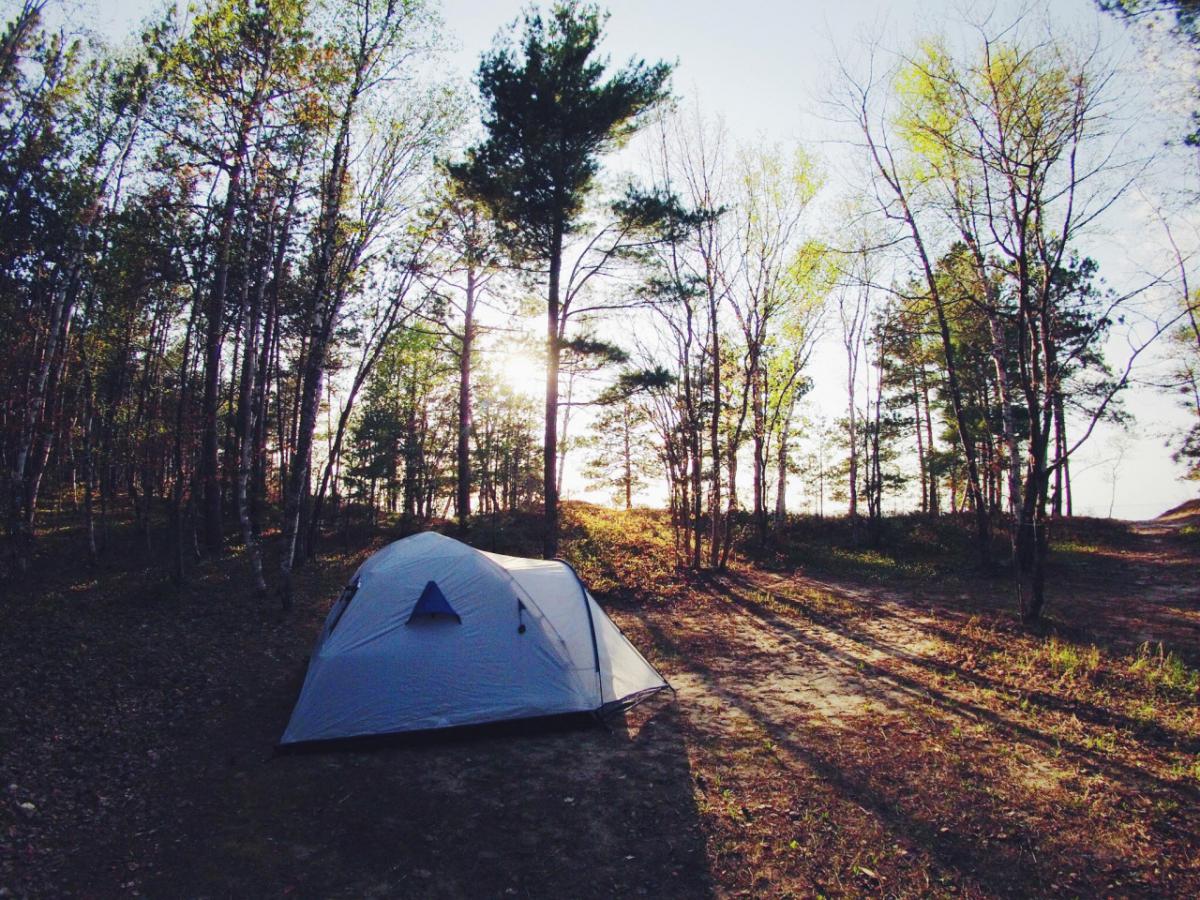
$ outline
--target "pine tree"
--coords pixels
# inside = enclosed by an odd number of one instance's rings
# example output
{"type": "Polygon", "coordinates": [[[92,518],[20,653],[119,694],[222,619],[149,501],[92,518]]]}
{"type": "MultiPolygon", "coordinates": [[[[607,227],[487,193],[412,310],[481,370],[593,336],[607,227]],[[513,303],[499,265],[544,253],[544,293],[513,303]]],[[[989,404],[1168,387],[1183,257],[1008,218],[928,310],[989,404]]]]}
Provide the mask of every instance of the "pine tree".
{"type": "Polygon", "coordinates": [[[664,98],[670,65],[633,62],[605,79],[606,63],[596,55],[602,38],[604,17],[595,6],[572,1],[556,5],[546,17],[535,9],[526,15],[519,49],[503,43],[484,56],[476,78],[483,102],[486,139],[469,150],[465,162],[450,167],[468,195],[488,206],[510,248],[527,259],[547,266],[547,375],[545,409],[544,482],[545,506],[543,553],[549,559],[558,553],[557,473],[560,334],[560,286],[564,241],[579,225],[584,202],[593,185],[601,155],[636,130],[644,113],[664,98]]]}

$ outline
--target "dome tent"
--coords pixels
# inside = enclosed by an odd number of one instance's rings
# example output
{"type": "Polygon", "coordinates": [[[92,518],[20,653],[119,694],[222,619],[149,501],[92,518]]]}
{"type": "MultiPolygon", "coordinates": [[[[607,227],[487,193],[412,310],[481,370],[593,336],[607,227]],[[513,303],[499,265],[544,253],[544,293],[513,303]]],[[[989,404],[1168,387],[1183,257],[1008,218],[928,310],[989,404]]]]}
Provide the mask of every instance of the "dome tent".
{"type": "Polygon", "coordinates": [[[600,713],[629,706],[669,686],[598,606],[567,562],[525,559],[481,551],[435,532],[425,532],[394,542],[366,559],[328,613],[281,745],[422,730],[583,711],[600,713]]]}

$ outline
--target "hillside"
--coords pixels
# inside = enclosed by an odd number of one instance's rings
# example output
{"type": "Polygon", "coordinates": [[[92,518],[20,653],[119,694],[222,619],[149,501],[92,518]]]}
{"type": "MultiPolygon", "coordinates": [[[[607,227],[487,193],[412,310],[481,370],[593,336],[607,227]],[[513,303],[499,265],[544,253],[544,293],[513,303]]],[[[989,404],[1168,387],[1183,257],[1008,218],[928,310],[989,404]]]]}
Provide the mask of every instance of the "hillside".
{"type": "Polygon", "coordinates": [[[1157,517],[1157,521],[1169,521],[1174,522],[1191,521],[1200,519],[1200,498],[1186,501],[1170,509],[1157,517]]]}

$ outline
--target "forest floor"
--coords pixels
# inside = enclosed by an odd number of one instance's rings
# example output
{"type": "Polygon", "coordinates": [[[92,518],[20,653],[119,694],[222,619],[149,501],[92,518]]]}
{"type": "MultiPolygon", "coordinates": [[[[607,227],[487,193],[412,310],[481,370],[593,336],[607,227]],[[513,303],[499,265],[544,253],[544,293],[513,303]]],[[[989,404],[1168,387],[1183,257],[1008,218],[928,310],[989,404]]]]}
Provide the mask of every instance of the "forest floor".
{"type": "MultiPolygon", "coordinates": [[[[1018,625],[1009,578],[971,567],[968,541],[953,522],[909,518],[890,523],[880,550],[854,549],[845,522],[802,520],[752,560],[738,558],[726,575],[683,579],[672,566],[669,529],[658,513],[621,514],[569,506],[565,550],[619,625],[676,687],[610,725],[488,728],[401,740],[370,748],[276,755],[272,749],[290,713],[319,624],[338,589],[365,555],[394,533],[335,543],[299,576],[297,607],[286,617],[248,590],[244,560],[235,553],[199,564],[186,588],[173,585],[155,554],[116,545],[133,536],[115,530],[109,559],[141,562],[87,570],[72,517],[48,518],[36,567],[24,581],[3,586],[4,629],[0,640],[0,896],[315,897],[1099,896],[1200,896],[1200,542],[1194,513],[1142,524],[1079,520],[1056,528],[1048,622],[1034,631],[1018,625]]],[[[528,533],[480,523],[473,539],[486,550],[527,551],[528,533]]]]}

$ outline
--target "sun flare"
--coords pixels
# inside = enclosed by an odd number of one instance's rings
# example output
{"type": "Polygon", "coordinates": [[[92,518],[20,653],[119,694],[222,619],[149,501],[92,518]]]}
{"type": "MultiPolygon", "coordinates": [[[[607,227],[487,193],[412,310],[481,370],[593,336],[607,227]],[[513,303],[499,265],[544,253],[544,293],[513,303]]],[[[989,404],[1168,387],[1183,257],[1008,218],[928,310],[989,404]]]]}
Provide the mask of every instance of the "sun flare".
{"type": "Polygon", "coordinates": [[[534,357],[524,350],[514,350],[503,353],[497,357],[496,363],[497,373],[501,381],[515,392],[529,396],[539,396],[545,391],[545,366],[542,360],[534,357]]]}

